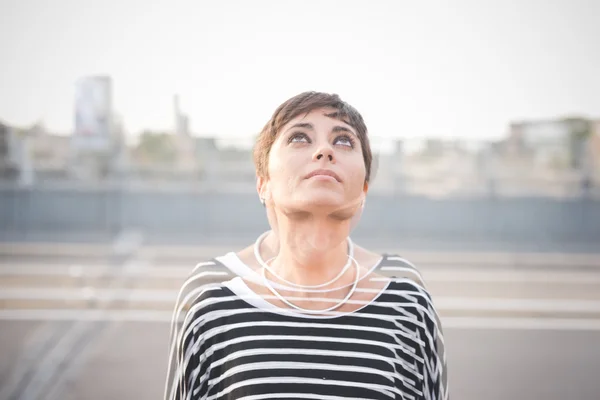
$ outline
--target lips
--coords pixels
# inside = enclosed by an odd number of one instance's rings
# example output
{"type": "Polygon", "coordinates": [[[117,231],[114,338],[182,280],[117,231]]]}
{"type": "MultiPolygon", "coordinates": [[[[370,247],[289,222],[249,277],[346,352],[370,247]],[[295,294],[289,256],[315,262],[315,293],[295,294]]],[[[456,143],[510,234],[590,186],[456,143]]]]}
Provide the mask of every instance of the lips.
{"type": "Polygon", "coordinates": [[[335,178],[338,182],[342,182],[339,176],[334,172],[330,170],[322,169],[317,169],[306,175],[305,179],[308,179],[312,177],[321,175],[322,176],[329,176],[335,178]]]}

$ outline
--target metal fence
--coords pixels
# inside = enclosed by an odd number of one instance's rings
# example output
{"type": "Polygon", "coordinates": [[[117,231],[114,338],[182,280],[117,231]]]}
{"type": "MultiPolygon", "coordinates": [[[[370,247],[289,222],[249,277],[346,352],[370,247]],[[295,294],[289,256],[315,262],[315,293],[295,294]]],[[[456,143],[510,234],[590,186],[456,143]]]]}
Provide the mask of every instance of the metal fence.
{"type": "MultiPolygon", "coordinates": [[[[268,228],[265,214],[256,194],[246,190],[232,191],[186,188],[159,189],[154,187],[136,188],[112,185],[81,187],[43,187],[21,188],[10,186],[0,186],[0,230],[5,237],[66,236],[73,238],[91,236],[110,237],[124,230],[138,230],[151,240],[177,242],[226,239],[249,240],[268,228]]],[[[400,241],[409,238],[413,240],[448,240],[544,243],[560,242],[583,243],[600,246],[600,201],[588,198],[562,199],[531,197],[509,198],[479,197],[461,197],[440,199],[411,195],[390,195],[370,194],[368,203],[355,235],[370,240],[400,241]]]]}

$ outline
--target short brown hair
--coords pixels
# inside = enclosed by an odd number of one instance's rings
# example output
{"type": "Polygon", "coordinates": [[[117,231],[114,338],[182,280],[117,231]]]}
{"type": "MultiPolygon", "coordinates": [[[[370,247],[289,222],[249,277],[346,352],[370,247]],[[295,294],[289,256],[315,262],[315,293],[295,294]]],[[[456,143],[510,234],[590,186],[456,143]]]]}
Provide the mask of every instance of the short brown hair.
{"type": "Polygon", "coordinates": [[[311,91],[299,94],[287,100],[278,107],[260,133],[254,148],[253,156],[257,175],[263,177],[268,176],[268,160],[271,148],[277,137],[281,128],[300,114],[307,114],[318,108],[333,108],[337,110],[334,117],[343,121],[355,129],[361,144],[366,173],[365,181],[369,182],[371,173],[372,153],[368,137],[367,127],[360,113],[353,107],[339,98],[338,94],[331,94],[311,91]]]}

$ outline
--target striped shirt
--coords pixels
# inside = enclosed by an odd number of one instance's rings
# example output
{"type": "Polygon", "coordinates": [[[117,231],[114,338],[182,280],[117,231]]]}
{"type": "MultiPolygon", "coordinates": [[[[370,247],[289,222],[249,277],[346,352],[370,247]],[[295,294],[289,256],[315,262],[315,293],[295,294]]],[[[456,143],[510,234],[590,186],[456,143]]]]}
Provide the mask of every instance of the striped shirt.
{"type": "Polygon", "coordinates": [[[401,257],[384,254],[368,276],[384,276],[387,282],[383,289],[379,289],[373,300],[360,306],[355,312],[312,315],[281,308],[251,290],[245,281],[259,275],[243,263],[234,252],[197,265],[181,289],[173,317],[165,400],[202,399],[328,399],[437,399],[449,399],[445,351],[441,324],[430,296],[417,269],[401,257]]]}

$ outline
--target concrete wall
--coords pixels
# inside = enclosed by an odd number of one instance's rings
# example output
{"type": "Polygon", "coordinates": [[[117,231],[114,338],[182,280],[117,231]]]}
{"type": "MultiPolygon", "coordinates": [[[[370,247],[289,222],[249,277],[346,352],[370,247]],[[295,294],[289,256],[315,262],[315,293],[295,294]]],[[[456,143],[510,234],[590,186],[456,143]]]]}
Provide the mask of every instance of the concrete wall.
{"type": "MultiPolygon", "coordinates": [[[[113,235],[124,229],[138,229],[156,240],[175,241],[200,238],[251,238],[268,228],[263,208],[254,193],[241,194],[184,192],[139,191],[114,189],[66,190],[42,188],[27,189],[1,188],[0,193],[0,231],[7,235],[53,234],[74,236],[94,233],[113,235]]],[[[499,199],[484,198],[436,200],[418,197],[396,197],[370,195],[360,223],[353,236],[367,239],[384,238],[390,242],[407,238],[442,241],[449,240],[474,241],[482,240],[539,243],[563,242],[597,244],[600,251],[600,201],[588,200],[557,200],[545,198],[499,199]]]]}

